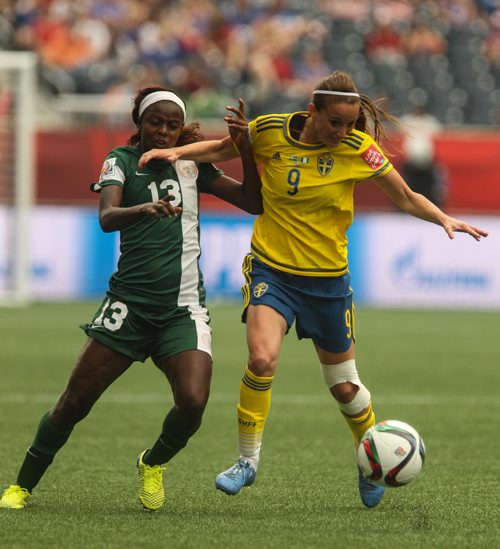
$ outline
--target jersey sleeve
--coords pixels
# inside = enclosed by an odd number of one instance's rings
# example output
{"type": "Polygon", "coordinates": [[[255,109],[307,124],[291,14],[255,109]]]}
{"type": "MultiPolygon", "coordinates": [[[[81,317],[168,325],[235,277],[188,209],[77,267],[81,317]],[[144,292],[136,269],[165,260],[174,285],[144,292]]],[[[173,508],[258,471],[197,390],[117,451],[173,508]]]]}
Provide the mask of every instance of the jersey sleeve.
{"type": "Polygon", "coordinates": [[[355,179],[359,181],[372,178],[375,178],[386,174],[393,168],[392,164],[379,146],[372,137],[365,133],[365,137],[358,151],[358,161],[356,162],[355,179]]]}
{"type": "Polygon", "coordinates": [[[262,165],[266,158],[273,157],[271,152],[275,147],[279,147],[278,142],[273,137],[272,129],[273,130],[277,128],[282,129],[282,121],[273,119],[270,115],[262,115],[249,122],[250,139],[254,158],[257,165],[262,165]]]}
{"type": "Polygon", "coordinates": [[[104,186],[115,185],[123,187],[126,177],[127,168],[125,159],[116,150],[112,150],[108,155],[104,161],[101,170],[98,182],[91,183],[90,189],[95,192],[100,192],[104,186]]]}
{"type": "Polygon", "coordinates": [[[198,186],[200,191],[205,193],[212,194],[211,186],[214,181],[221,176],[224,175],[224,172],[211,163],[198,163],[198,186]]]}

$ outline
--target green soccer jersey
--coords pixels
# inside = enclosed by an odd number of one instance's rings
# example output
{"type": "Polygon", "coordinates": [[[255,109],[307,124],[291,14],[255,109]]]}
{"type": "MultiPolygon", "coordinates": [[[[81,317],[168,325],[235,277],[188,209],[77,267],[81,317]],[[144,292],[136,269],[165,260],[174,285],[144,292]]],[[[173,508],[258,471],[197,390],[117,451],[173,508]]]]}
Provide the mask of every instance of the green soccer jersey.
{"type": "Polygon", "coordinates": [[[113,149],[104,161],[99,180],[92,188],[96,191],[107,185],[117,185],[123,188],[122,207],[128,207],[158,200],[170,195],[174,197],[171,203],[182,208],[182,212],[174,218],[156,219],[146,216],[120,232],[120,255],[117,271],[110,277],[110,291],[113,296],[126,302],[147,308],[155,316],[162,317],[162,312],[167,307],[178,307],[203,305],[205,298],[202,275],[199,266],[200,249],[199,228],[199,192],[210,192],[210,184],[223,173],[211,164],[180,160],[174,164],[155,160],[139,170],[137,164],[141,154],[137,148],[125,146],[113,149]]]}

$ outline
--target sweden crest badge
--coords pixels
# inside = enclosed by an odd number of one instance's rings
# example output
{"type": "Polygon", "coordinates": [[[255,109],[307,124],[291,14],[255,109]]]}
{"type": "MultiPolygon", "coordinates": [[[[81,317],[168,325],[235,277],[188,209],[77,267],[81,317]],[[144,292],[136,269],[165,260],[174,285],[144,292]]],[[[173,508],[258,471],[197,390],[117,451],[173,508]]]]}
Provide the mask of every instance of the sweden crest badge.
{"type": "Polygon", "coordinates": [[[333,168],[334,162],[333,156],[329,153],[321,154],[317,159],[317,169],[321,176],[325,176],[329,174],[333,168]]]}

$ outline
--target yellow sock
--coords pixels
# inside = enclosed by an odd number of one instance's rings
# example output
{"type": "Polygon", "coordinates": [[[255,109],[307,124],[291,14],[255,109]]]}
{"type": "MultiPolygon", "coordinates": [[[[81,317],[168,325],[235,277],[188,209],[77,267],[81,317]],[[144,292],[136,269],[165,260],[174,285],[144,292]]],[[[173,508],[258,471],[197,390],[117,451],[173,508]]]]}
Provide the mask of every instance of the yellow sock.
{"type": "Polygon", "coordinates": [[[354,417],[346,415],[341,409],[341,411],[352,433],[355,445],[358,446],[365,432],[375,424],[375,415],[372,409],[371,400],[368,407],[360,416],[354,417]]]}
{"type": "Polygon", "coordinates": [[[260,377],[253,374],[247,367],[240,385],[240,401],[237,407],[239,440],[239,448],[241,457],[248,459],[256,471],[258,465],[261,443],[265,422],[269,412],[271,401],[271,386],[274,376],[270,377],[260,377]]]}

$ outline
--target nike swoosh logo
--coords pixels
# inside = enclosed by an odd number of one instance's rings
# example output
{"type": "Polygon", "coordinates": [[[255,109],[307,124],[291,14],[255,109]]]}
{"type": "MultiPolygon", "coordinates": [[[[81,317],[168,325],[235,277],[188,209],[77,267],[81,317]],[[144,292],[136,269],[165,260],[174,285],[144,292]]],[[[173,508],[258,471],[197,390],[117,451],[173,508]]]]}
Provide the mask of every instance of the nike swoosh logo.
{"type": "Polygon", "coordinates": [[[137,171],[134,173],[138,176],[146,176],[150,174],[145,173],[141,173],[137,171]]]}

